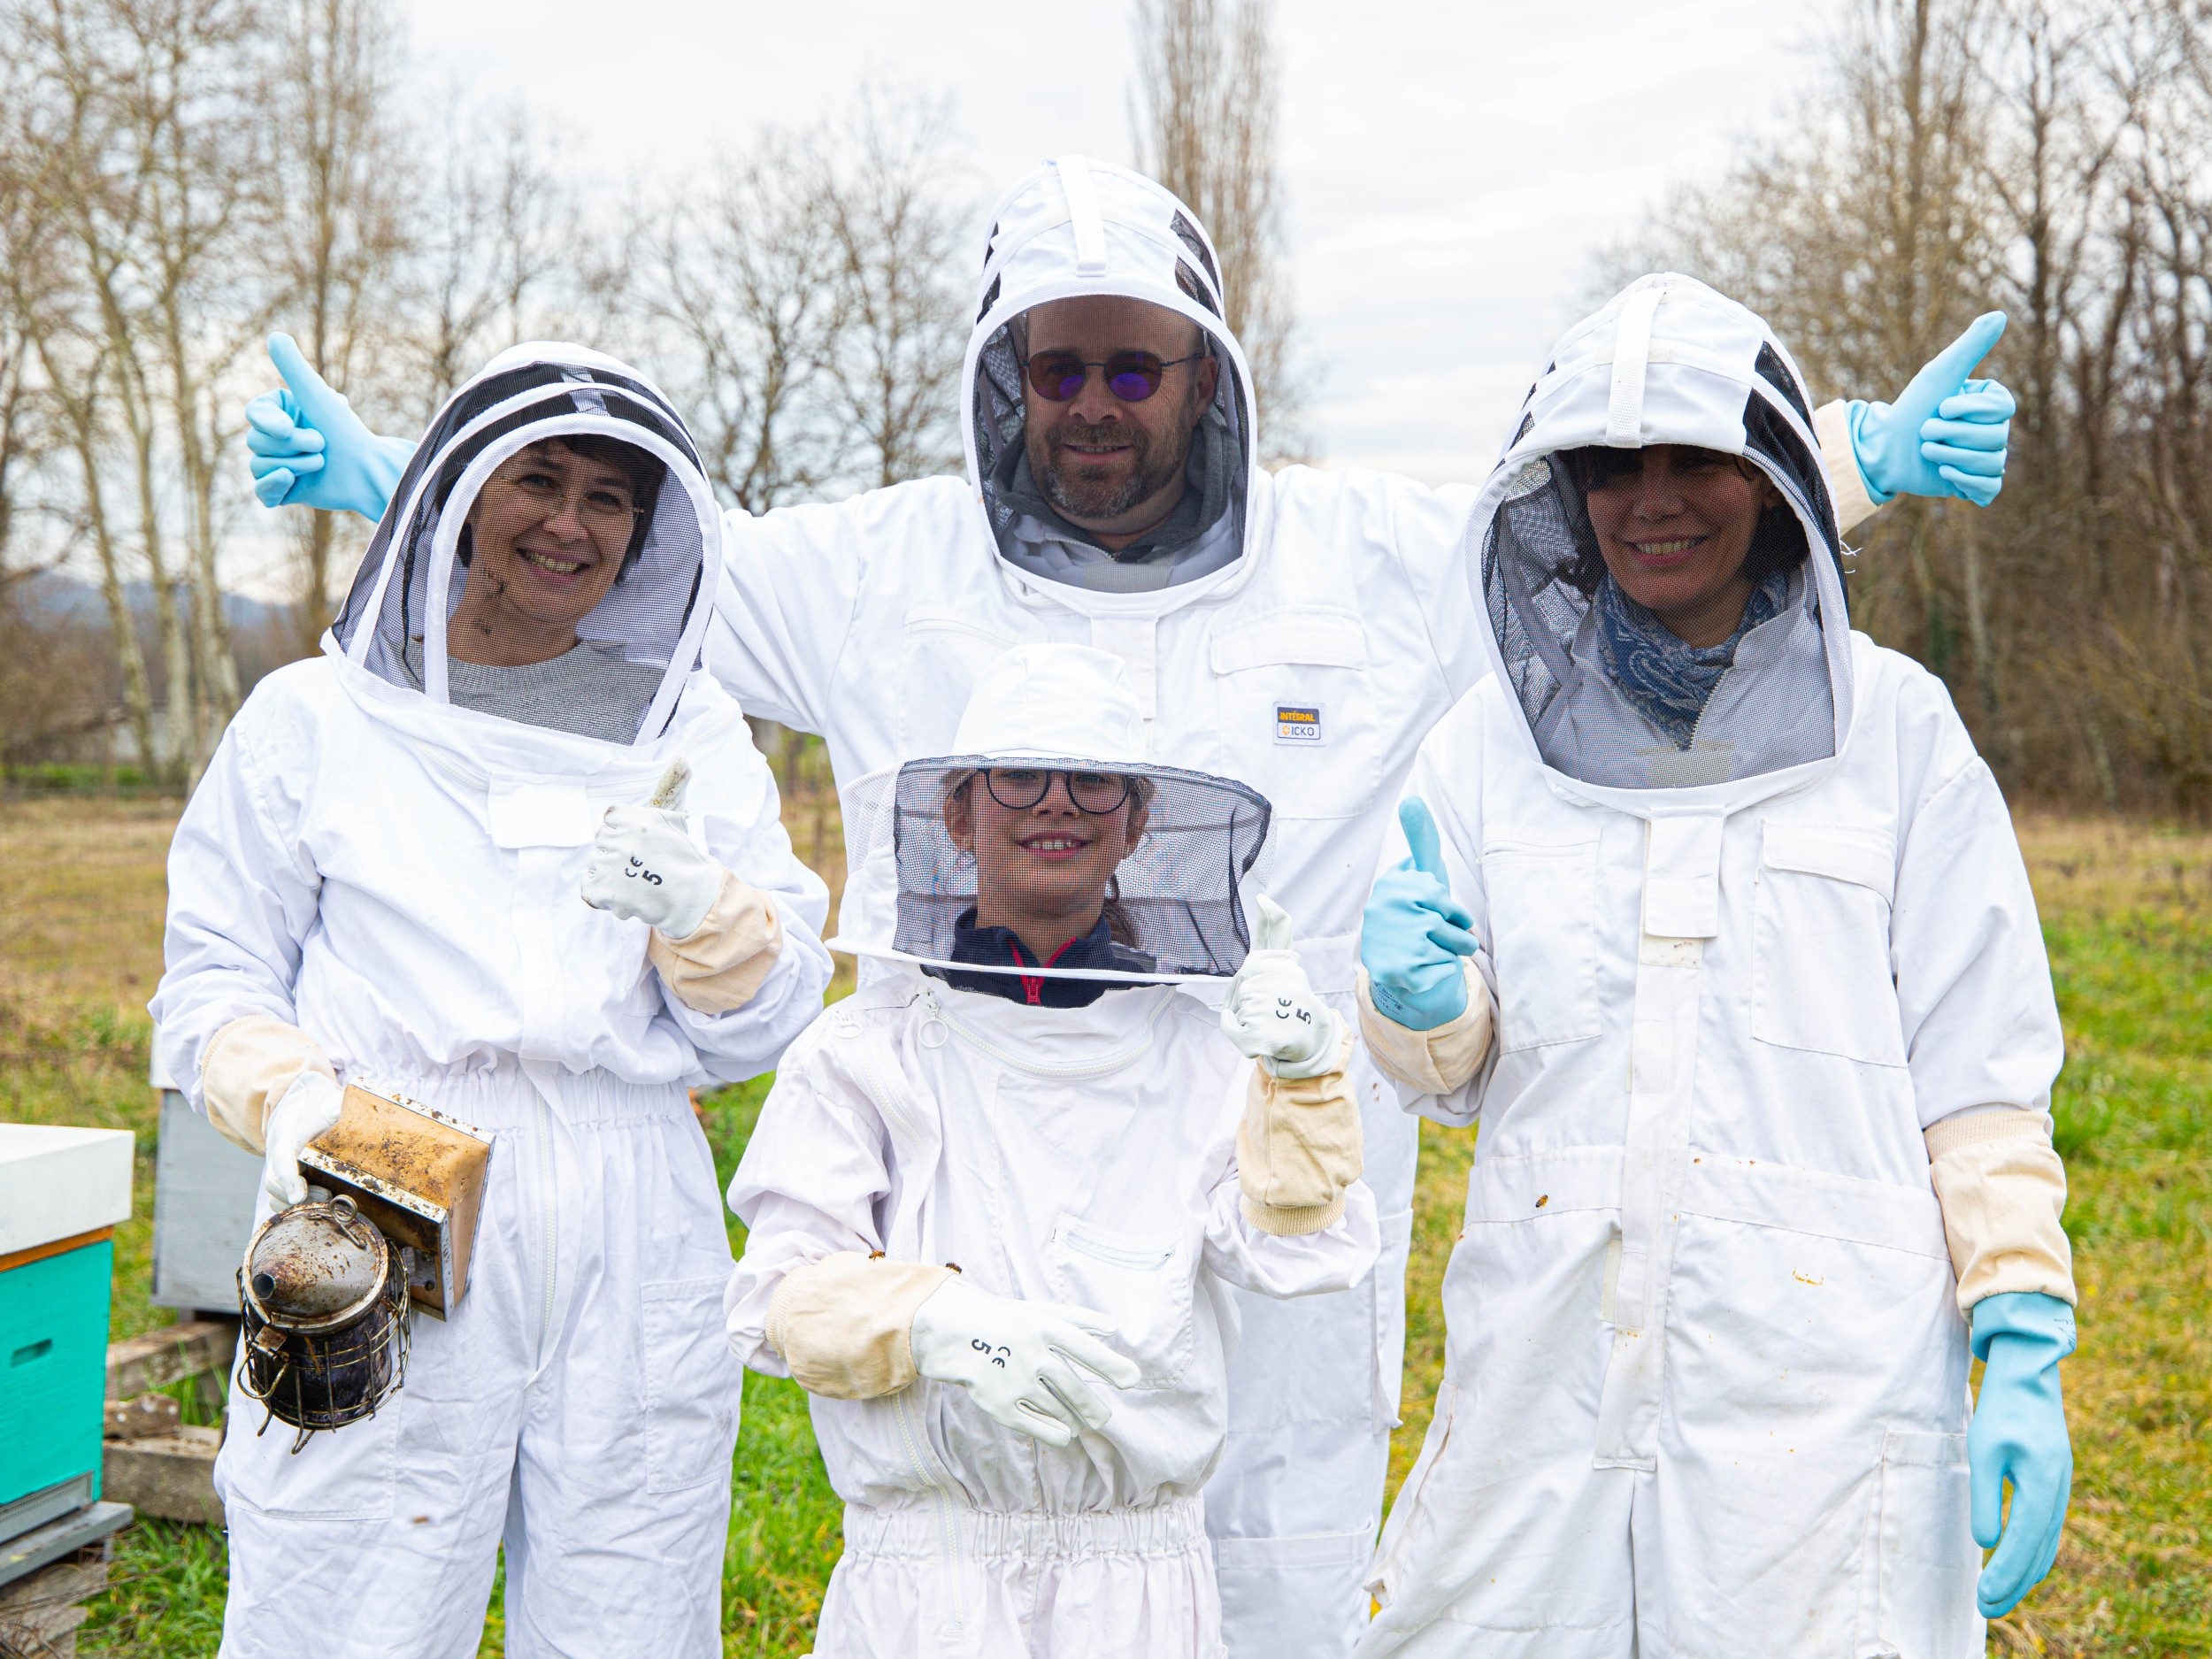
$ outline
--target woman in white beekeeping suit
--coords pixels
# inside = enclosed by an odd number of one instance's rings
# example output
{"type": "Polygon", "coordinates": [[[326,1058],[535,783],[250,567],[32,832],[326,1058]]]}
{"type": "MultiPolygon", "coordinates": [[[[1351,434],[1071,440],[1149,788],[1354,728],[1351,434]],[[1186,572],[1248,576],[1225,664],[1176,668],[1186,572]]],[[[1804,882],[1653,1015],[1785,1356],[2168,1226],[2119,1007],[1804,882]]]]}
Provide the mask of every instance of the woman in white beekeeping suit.
{"type": "Polygon", "coordinates": [[[761,1073],[818,1011],[830,963],[818,936],[826,892],[790,853],[772,778],[734,703],[696,664],[720,569],[719,516],[687,434],[660,394],[624,365],[575,347],[541,344],[503,353],[448,403],[409,464],[321,655],[265,679],[233,723],[185,813],[172,849],[165,975],[152,1004],[167,1065],[219,1129],[265,1160],[264,1214],[304,1196],[298,1152],[337,1118],[341,1078],[411,1097],[492,1135],[488,1179],[466,1293],[445,1323],[417,1318],[403,1385],[370,1417],[313,1437],[296,1454],[233,1381],[230,1432],[215,1471],[230,1538],[226,1656],[472,1655],[502,1544],[509,1654],[715,1655],[741,1377],[721,1337],[720,1299],[732,1263],[710,1155],[686,1087],[761,1073]]]}
{"type": "Polygon", "coordinates": [[[980,676],[949,759],[915,761],[848,794],[867,856],[853,879],[873,884],[895,936],[849,943],[895,966],[833,1010],[788,1055],[728,1194],[750,1234],[728,1296],[730,1342],[747,1365],[804,1385],[830,1477],[847,1504],[843,1553],[825,1598],[815,1652],[827,1659],[898,1655],[1217,1659],[1222,1614],[1200,1493],[1224,1446],[1234,1286],[1277,1297],[1347,1289],[1368,1273],[1379,1250],[1374,1202],[1359,1177],[1361,1124],[1346,1072],[1351,1035],[1307,981],[1281,910],[1255,896],[1252,949],[1241,906],[1271,813],[1244,785],[1146,762],[1143,718],[1125,664],[1088,646],[1029,645],[1005,653],[980,676]],[[1219,1015],[1179,986],[1228,983],[1219,1015]]]}
{"type": "Polygon", "coordinates": [[[2073,1289],[2047,1104],[2062,1039],[2032,895],[2004,803],[1938,680],[1848,628],[1833,511],[1798,372],[1758,317],[1687,277],[1647,276],[1561,341],[1472,518],[1467,551],[1495,670],[1425,740],[1401,812],[1410,855],[1379,878],[1363,926],[1363,1024],[1371,1048],[1423,1112],[1481,1127],[1462,1237],[1444,1281],[1448,1356],[1432,1428],[1384,1532],[1363,1654],[1540,1655],[1555,1659],[1755,1653],[1964,1659],[2055,1557],[2070,1467],[2056,1367],[2073,1343],[2073,1289]],[[1989,1362],[1970,1426],[1969,1356],[1989,1362]]]}

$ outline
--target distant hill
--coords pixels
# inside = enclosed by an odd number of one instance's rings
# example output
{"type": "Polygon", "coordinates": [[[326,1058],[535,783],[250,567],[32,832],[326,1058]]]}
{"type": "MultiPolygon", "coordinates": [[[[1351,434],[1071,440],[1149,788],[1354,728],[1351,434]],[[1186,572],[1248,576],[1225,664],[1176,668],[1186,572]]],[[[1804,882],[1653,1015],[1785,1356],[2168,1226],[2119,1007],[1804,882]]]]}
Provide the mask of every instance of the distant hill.
{"type": "MultiPolygon", "coordinates": [[[[97,583],[50,571],[27,578],[17,587],[16,596],[27,613],[59,621],[81,621],[105,626],[106,608],[97,583]]],[[[288,607],[227,592],[223,597],[224,617],[235,634],[254,634],[288,624],[288,607]]],[[[126,602],[142,626],[155,615],[152,583],[140,580],[125,585],[126,602]]]]}

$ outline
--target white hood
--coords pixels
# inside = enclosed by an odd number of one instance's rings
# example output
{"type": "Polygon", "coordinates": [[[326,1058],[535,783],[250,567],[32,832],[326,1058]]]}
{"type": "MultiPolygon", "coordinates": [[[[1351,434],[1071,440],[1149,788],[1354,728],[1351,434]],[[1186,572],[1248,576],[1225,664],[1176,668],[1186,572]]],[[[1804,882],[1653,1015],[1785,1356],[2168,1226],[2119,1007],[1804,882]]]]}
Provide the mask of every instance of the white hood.
{"type": "Polygon", "coordinates": [[[518,345],[497,356],[449,400],[422,437],[376,530],[341,613],[325,641],[325,650],[386,685],[365,701],[388,709],[426,703],[436,710],[428,726],[460,735],[506,725],[532,751],[570,751],[586,769],[653,746],[670,726],[688,675],[696,668],[721,570],[721,518],[688,432],[664,396],[641,374],[605,355],[564,342],[518,345]],[[468,581],[466,557],[458,551],[467,511],[493,468],[532,442],[581,434],[613,438],[649,452],[668,468],[641,539],[618,582],[578,626],[579,639],[652,689],[635,733],[622,744],[522,725],[452,705],[446,626],[468,581]]]}
{"type": "Polygon", "coordinates": [[[1219,484],[1239,557],[1252,533],[1257,483],[1256,419],[1250,369],[1225,321],[1218,258],[1194,214],[1163,187],[1129,170],[1079,157],[1064,157],[1027,174],[1007,193],[993,212],[980,280],[978,317],[964,362],[962,413],[966,471],[1002,549],[1018,516],[1002,499],[993,475],[1023,438],[1021,368],[1008,329],[1024,311],[1047,302],[1084,296],[1132,296],[1174,311],[1198,324],[1222,367],[1211,411],[1194,443],[1217,437],[1229,459],[1229,476],[1219,484]]]}
{"type": "Polygon", "coordinates": [[[1851,656],[1839,533],[1802,376],[1762,319],[1690,277],[1658,273],[1642,278],[1563,337],[1525,400],[1516,435],[1481,493],[1468,531],[1468,576],[1487,622],[1487,646],[1501,686],[1516,700],[1531,750],[1555,774],[1640,814],[1665,810],[1669,802],[1738,803],[1808,776],[1839,754],[1852,718],[1851,656]],[[1769,530],[1793,558],[1786,597],[1770,619],[1743,633],[1724,676],[1709,695],[1686,747],[1660,733],[1620,692],[1610,666],[1622,654],[1601,642],[1596,588],[1607,581],[1578,486],[1561,451],[1688,445],[1748,458],[1773,482],[1787,509],[1769,530]]]}

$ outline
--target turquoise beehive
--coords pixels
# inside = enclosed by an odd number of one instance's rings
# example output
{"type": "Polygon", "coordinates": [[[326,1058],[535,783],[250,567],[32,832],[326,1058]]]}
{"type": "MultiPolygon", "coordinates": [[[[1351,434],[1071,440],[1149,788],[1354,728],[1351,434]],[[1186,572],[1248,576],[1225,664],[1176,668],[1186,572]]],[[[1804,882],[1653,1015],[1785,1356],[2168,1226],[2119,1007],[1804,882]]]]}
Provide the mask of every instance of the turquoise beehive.
{"type": "Polygon", "coordinates": [[[73,1508],[99,1495],[113,1227],[130,1214],[133,1141],[127,1132],[0,1124],[0,1537],[11,1513],[25,1519],[52,1508],[42,1494],[73,1508]]]}

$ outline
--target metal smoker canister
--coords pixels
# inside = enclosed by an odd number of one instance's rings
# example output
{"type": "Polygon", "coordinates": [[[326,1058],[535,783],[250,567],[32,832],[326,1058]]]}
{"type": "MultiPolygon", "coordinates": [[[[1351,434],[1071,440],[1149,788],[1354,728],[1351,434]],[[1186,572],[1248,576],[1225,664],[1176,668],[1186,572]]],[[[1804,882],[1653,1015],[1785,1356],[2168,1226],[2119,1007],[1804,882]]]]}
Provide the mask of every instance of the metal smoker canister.
{"type": "Polygon", "coordinates": [[[296,1454],[314,1432],[368,1417],[403,1381],[407,1352],[407,1292],[397,1254],[347,1194],[292,1206],[269,1218],[254,1234],[239,1273],[245,1362],[242,1386],[269,1414],[298,1430],[292,1449],[296,1454]]]}

